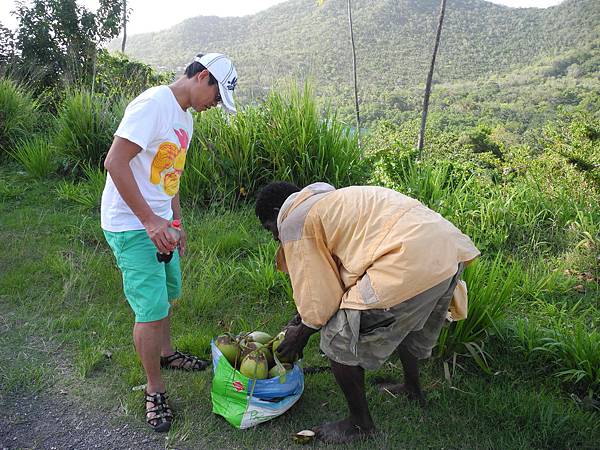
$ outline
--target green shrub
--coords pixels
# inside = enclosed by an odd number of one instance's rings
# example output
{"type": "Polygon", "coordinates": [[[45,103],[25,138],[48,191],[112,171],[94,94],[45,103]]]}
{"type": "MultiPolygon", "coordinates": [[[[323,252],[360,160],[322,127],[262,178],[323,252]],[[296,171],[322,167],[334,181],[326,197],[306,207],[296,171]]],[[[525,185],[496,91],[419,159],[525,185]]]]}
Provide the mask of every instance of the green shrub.
{"type": "Polygon", "coordinates": [[[573,222],[577,221],[581,211],[592,211],[591,223],[597,223],[600,218],[600,210],[593,205],[600,197],[584,185],[578,183],[583,177],[574,169],[569,170],[565,163],[543,155],[519,170],[524,171],[515,175],[508,174],[500,181],[489,175],[496,172],[483,169],[474,164],[431,158],[421,162],[415,161],[415,153],[411,148],[401,146],[395,150],[388,150],[372,155],[373,165],[371,183],[389,187],[419,200],[449,220],[470,237],[484,254],[495,254],[501,251],[516,251],[529,258],[536,254],[561,253],[574,244],[566,232],[573,222]]]}
{"type": "Polygon", "coordinates": [[[547,124],[544,129],[543,137],[545,147],[548,152],[560,155],[585,175],[585,177],[595,184],[596,188],[600,191],[600,115],[584,112],[568,115],[564,113],[556,123],[547,124]]]}
{"type": "Polygon", "coordinates": [[[56,169],[55,153],[47,138],[42,136],[38,136],[33,138],[21,141],[16,145],[14,150],[10,152],[11,156],[22,165],[28,174],[35,178],[41,179],[47,177],[50,173],[54,173],[56,169]]]}
{"type": "Polygon", "coordinates": [[[95,92],[101,93],[110,98],[123,95],[128,96],[135,97],[145,90],[153,86],[168,84],[172,82],[173,78],[173,73],[159,73],[150,66],[141,62],[132,60],[126,55],[122,53],[114,53],[112,54],[105,50],[100,50],[98,53],[96,71],[95,92]]]}
{"type": "Polygon", "coordinates": [[[109,149],[113,139],[113,135],[116,130],[124,112],[125,105],[123,99],[110,99],[81,90],[67,93],[59,110],[57,120],[57,130],[54,142],[57,151],[66,157],[68,169],[80,168],[84,165],[91,165],[95,167],[100,167],[109,149]]]}
{"type": "Polygon", "coordinates": [[[11,151],[16,144],[20,140],[28,138],[32,132],[36,129],[38,113],[38,105],[36,101],[27,91],[27,90],[8,79],[4,78],[0,80],[0,160],[4,158],[7,152],[11,151]]]}

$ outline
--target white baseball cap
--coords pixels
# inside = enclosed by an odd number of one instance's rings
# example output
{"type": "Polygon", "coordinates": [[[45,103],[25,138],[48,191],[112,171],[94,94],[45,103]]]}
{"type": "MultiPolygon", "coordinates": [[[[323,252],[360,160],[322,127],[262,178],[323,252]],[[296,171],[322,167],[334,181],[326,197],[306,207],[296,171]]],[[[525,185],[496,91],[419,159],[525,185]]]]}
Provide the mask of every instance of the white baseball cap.
{"type": "Polygon", "coordinates": [[[237,83],[237,72],[231,60],[224,55],[219,53],[209,53],[199,57],[195,57],[194,61],[203,65],[213,76],[217,80],[223,107],[230,113],[235,113],[236,110],[233,98],[233,93],[237,83]]]}

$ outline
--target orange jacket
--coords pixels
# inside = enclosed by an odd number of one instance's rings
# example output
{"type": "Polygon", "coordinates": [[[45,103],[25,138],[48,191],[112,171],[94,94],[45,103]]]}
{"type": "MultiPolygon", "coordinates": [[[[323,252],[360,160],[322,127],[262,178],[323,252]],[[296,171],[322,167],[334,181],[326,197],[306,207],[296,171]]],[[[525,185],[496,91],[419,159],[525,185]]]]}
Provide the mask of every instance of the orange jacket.
{"type": "Polygon", "coordinates": [[[314,183],[288,198],[279,212],[278,223],[280,246],[277,257],[278,268],[290,275],[296,306],[304,324],[313,328],[321,328],[340,309],[381,309],[391,307],[403,302],[453,276],[457,271],[458,263],[472,260],[481,254],[470,239],[448,221],[416,200],[390,189],[367,186],[354,186],[337,190],[327,183],[314,183]]]}

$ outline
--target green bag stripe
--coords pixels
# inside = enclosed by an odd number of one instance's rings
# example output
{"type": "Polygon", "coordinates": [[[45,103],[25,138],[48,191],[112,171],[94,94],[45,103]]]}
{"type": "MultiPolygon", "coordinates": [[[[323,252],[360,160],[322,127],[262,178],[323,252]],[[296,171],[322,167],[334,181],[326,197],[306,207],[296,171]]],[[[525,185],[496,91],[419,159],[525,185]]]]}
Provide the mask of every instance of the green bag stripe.
{"type": "Polygon", "coordinates": [[[244,376],[233,368],[224,356],[220,356],[214,375],[211,388],[211,395],[213,407],[212,412],[223,416],[230,424],[239,429],[249,404],[249,397],[246,389],[248,385],[248,378],[244,376]],[[240,386],[244,389],[239,391],[240,386]],[[237,385],[238,389],[234,386],[237,385]]]}

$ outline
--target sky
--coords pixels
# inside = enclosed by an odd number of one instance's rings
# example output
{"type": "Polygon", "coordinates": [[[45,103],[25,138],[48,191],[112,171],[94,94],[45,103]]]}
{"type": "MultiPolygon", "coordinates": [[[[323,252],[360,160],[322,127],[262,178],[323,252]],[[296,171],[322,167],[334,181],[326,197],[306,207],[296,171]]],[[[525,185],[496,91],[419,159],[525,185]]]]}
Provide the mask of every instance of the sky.
{"type": "MultiPolygon", "coordinates": [[[[207,16],[214,15],[223,17],[230,16],[241,16],[253,14],[287,0],[159,0],[128,0],[128,8],[133,9],[128,26],[128,34],[130,35],[166,29],[188,18],[202,15],[207,16]]],[[[487,0],[495,3],[515,7],[546,7],[558,4],[563,0],[487,0]]],[[[0,22],[5,26],[12,29],[16,28],[16,19],[9,13],[15,9],[16,0],[0,0],[0,22]]],[[[78,0],[78,3],[92,10],[96,9],[98,5],[98,0],[78,0]]]]}

